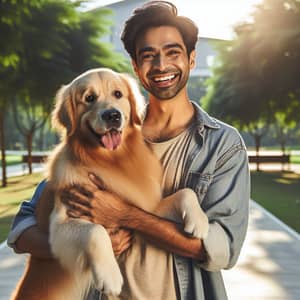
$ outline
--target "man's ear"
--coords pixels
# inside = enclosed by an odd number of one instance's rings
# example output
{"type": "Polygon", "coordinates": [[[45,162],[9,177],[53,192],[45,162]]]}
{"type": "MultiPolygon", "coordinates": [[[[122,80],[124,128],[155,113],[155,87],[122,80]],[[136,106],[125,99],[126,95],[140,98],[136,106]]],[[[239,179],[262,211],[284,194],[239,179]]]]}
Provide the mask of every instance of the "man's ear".
{"type": "Polygon", "coordinates": [[[196,63],[195,58],[196,60],[196,54],[195,50],[192,50],[190,54],[189,60],[190,68],[191,69],[193,69],[195,67],[196,63]]]}

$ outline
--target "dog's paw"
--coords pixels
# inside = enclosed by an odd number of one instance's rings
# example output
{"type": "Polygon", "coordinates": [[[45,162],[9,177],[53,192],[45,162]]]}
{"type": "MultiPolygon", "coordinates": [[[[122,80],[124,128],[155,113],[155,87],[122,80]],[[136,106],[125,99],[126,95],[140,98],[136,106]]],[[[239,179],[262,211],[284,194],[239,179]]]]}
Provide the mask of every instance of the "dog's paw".
{"type": "Polygon", "coordinates": [[[209,225],[208,219],[205,213],[200,206],[196,194],[192,190],[188,189],[183,189],[184,195],[180,200],[180,209],[184,226],[184,231],[189,234],[196,238],[202,239],[206,238],[208,233],[209,225]]]}
{"type": "Polygon", "coordinates": [[[113,295],[119,295],[121,292],[122,287],[123,283],[123,278],[118,265],[116,261],[105,261],[107,262],[103,262],[97,266],[92,266],[94,283],[96,288],[106,294],[113,295]]]}
{"type": "Polygon", "coordinates": [[[199,213],[199,211],[195,211],[191,212],[192,211],[186,213],[184,217],[184,231],[189,234],[196,238],[203,239],[207,237],[209,226],[207,216],[203,213],[199,213]]]}

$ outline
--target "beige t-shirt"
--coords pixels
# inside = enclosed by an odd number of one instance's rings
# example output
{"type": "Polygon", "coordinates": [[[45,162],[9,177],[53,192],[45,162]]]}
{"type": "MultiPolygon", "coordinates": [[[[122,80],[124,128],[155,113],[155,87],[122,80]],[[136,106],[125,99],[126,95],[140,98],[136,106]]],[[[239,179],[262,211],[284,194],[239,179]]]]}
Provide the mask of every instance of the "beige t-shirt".
{"type": "MultiPolygon", "coordinates": [[[[136,234],[134,243],[130,249],[124,253],[119,265],[124,278],[124,284],[121,295],[117,297],[110,296],[103,299],[144,300],[173,300],[177,299],[176,292],[173,267],[173,258],[172,254],[145,242],[140,234],[136,234]]],[[[195,144],[193,130],[194,127],[191,126],[175,137],[169,140],[157,143],[146,141],[160,160],[164,170],[162,183],[164,196],[168,196],[178,190],[182,173],[189,151],[195,144]]]]}

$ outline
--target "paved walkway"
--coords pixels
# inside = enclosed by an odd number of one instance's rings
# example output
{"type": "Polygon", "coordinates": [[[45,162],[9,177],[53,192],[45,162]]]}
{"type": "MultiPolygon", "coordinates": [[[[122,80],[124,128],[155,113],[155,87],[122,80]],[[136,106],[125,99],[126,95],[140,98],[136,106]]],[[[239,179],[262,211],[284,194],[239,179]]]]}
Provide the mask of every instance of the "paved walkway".
{"type": "Polygon", "coordinates": [[[229,300],[300,300],[300,235],[288,227],[264,209],[254,202],[251,202],[250,209],[250,218],[249,227],[245,243],[240,256],[237,266],[231,270],[224,271],[223,274],[228,293],[229,300]]]}
{"type": "MultiPolygon", "coordinates": [[[[7,170],[6,168],[7,173],[7,177],[19,176],[23,175],[28,174],[28,168],[26,164],[16,164],[18,165],[7,166],[7,170]]],[[[33,173],[34,172],[39,172],[44,171],[44,164],[37,163],[33,163],[32,166],[33,173]]],[[[0,180],[2,180],[2,172],[0,172],[0,180]]],[[[2,170],[2,167],[0,167],[0,170],[2,170]]]]}
{"type": "MultiPolygon", "coordinates": [[[[251,201],[250,210],[250,220],[248,234],[238,264],[234,269],[223,272],[224,278],[228,293],[229,300],[300,300],[300,235],[291,230],[255,203],[251,201]]],[[[11,293],[22,273],[24,267],[26,256],[14,254],[8,247],[2,244],[0,247],[0,300],[8,300],[11,293]]]]}

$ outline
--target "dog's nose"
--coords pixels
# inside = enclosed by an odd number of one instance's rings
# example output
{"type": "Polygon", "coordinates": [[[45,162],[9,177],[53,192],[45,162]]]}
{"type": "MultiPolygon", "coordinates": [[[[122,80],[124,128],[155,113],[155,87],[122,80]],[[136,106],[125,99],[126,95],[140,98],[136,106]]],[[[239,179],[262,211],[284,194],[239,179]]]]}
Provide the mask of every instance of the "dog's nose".
{"type": "Polygon", "coordinates": [[[106,122],[108,127],[119,127],[121,123],[121,114],[118,110],[114,109],[110,109],[105,111],[104,111],[101,116],[102,119],[106,122]]]}

